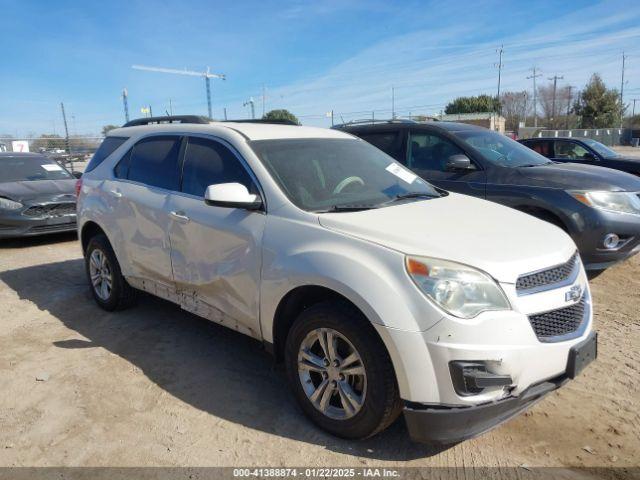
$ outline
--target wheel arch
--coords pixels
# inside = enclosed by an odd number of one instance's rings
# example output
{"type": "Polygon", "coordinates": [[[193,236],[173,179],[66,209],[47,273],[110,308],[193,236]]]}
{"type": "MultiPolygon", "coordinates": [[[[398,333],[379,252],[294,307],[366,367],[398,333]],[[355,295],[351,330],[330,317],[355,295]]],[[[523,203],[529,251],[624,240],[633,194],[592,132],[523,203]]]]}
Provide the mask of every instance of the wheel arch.
{"type": "Polygon", "coordinates": [[[513,207],[515,209],[533,216],[541,220],[543,220],[553,224],[565,231],[566,233],[570,232],[567,222],[564,221],[560,215],[548,208],[539,206],[529,205],[521,205],[513,207]]]}
{"type": "Polygon", "coordinates": [[[95,221],[89,220],[83,224],[80,234],[80,239],[83,253],[86,252],[89,242],[95,235],[102,234],[107,236],[105,232],[95,221]]]}

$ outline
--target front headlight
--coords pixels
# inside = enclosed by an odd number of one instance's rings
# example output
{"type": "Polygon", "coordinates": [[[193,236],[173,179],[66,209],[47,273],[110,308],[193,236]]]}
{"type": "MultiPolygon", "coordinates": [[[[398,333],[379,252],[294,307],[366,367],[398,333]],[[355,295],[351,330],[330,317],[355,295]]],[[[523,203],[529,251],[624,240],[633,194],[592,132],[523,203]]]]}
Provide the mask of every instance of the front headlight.
{"type": "Polygon", "coordinates": [[[23,207],[23,204],[9,199],[0,197],[0,210],[17,210],[23,207]]]}
{"type": "Polygon", "coordinates": [[[591,207],[611,211],[618,213],[640,214],[640,198],[637,193],[625,192],[593,191],[569,191],[568,193],[581,202],[591,207]]]}
{"type": "Polygon", "coordinates": [[[415,257],[407,256],[406,261],[406,269],[410,276],[421,291],[431,300],[447,312],[457,317],[469,319],[474,317],[484,311],[493,310],[507,310],[511,308],[505,294],[495,281],[486,273],[468,266],[448,261],[423,257],[415,257]]]}

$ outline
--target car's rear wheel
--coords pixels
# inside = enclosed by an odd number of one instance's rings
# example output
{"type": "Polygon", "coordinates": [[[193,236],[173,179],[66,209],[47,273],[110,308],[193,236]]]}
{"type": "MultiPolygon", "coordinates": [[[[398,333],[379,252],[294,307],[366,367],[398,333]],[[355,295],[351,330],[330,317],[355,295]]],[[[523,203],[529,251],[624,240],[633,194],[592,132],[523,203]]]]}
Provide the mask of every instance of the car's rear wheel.
{"type": "Polygon", "coordinates": [[[326,302],[308,308],[297,318],[287,338],[285,354],[287,373],[295,395],[304,412],[317,425],[335,435],[347,438],[366,438],[383,430],[395,420],[401,411],[401,403],[393,370],[389,356],[382,342],[366,319],[357,310],[342,302],[326,302]]]}
{"type": "Polygon", "coordinates": [[[135,291],[126,281],[121,272],[120,267],[112,248],[106,236],[102,234],[98,234],[89,241],[85,254],[85,267],[92,294],[99,306],[108,311],[124,309],[131,305],[135,299],[135,291]]]}

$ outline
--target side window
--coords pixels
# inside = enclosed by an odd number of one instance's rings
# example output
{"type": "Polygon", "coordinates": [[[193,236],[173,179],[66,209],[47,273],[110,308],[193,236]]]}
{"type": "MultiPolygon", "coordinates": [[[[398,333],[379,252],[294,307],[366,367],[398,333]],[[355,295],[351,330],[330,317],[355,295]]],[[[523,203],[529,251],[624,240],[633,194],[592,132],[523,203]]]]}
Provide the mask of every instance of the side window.
{"type": "Polygon", "coordinates": [[[448,140],[437,135],[427,132],[412,132],[410,136],[409,145],[409,168],[420,170],[428,170],[445,171],[445,162],[451,156],[457,154],[464,154],[464,151],[448,140]]]}
{"type": "Polygon", "coordinates": [[[128,137],[106,137],[101,144],[85,168],[85,172],[88,172],[94,169],[99,165],[112,153],[126,141],[128,140],[128,137]]]}
{"type": "Polygon", "coordinates": [[[129,166],[131,157],[132,149],[130,149],[120,160],[117,164],[114,169],[114,174],[116,178],[122,179],[126,179],[128,174],[129,166]]]}
{"type": "Polygon", "coordinates": [[[526,142],[526,146],[530,148],[536,152],[548,158],[553,157],[553,152],[551,146],[551,141],[533,141],[531,142],[526,142]]]}
{"type": "Polygon", "coordinates": [[[189,137],[185,154],[182,178],[182,191],[195,196],[203,197],[206,189],[209,185],[223,183],[239,183],[245,185],[251,193],[257,193],[256,187],[247,171],[234,154],[226,147],[220,143],[212,140],[196,137],[189,137]]]}
{"type": "Polygon", "coordinates": [[[579,160],[587,158],[589,152],[585,148],[573,142],[565,141],[555,141],[555,158],[573,159],[577,159],[579,160]]]}
{"type": "Polygon", "coordinates": [[[142,140],[134,146],[131,156],[127,178],[148,185],[170,190],[179,190],[179,183],[180,175],[178,161],[181,137],[177,136],[154,136],[142,140]]]}
{"type": "Polygon", "coordinates": [[[405,163],[405,155],[403,154],[402,143],[402,137],[401,133],[396,131],[397,132],[381,132],[358,135],[361,138],[384,152],[400,162],[405,163]]]}

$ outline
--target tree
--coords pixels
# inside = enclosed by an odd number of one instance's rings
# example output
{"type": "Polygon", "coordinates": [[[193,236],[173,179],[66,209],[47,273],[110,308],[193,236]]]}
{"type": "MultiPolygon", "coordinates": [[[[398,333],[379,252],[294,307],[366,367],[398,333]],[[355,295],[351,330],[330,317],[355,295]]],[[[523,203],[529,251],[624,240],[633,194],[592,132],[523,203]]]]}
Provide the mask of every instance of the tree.
{"type": "Polygon", "coordinates": [[[593,74],[589,82],[581,93],[574,105],[575,113],[581,116],[581,124],[582,128],[599,128],[612,127],[620,121],[620,112],[625,110],[621,108],[619,94],[616,89],[608,89],[601,77],[597,74],[593,74]]]}
{"type": "Polygon", "coordinates": [[[298,125],[301,125],[297,117],[286,109],[275,109],[277,110],[272,110],[266,113],[263,117],[263,119],[268,120],[286,120],[291,121],[298,125]]]}
{"type": "Polygon", "coordinates": [[[105,136],[106,136],[108,132],[119,127],[115,125],[110,124],[108,125],[103,126],[102,131],[102,135],[105,136]]]}
{"type": "Polygon", "coordinates": [[[31,144],[30,149],[35,152],[39,151],[41,149],[47,150],[60,149],[66,149],[65,140],[60,136],[56,134],[43,134],[38,138],[34,140],[31,144]]]}
{"type": "Polygon", "coordinates": [[[520,122],[524,121],[531,110],[531,103],[529,100],[529,94],[525,91],[518,92],[505,92],[500,96],[501,109],[501,113],[505,118],[505,126],[506,130],[517,131],[520,122]]]}
{"type": "Polygon", "coordinates": [[[495,112],[499,111],[500,103],[496,97],[483,94],[478,96],[462,97],[458,97],[453,101],[448,103],[445,108],[445,114],[451,114],[480,113],[489,112],[495,112]]]}
{"type": "Polygon", "coordinates": [[[570,86],[556,87],[554,100],[554,85],[551,81],[549,84],[538,87],[537,100],[539,106],[546,126],[554,129],[576,127],[577,123],[575,118],[573,105],[575,101],[576,95],[575,89],[570,86]]]}

